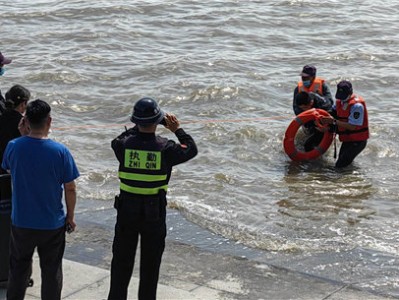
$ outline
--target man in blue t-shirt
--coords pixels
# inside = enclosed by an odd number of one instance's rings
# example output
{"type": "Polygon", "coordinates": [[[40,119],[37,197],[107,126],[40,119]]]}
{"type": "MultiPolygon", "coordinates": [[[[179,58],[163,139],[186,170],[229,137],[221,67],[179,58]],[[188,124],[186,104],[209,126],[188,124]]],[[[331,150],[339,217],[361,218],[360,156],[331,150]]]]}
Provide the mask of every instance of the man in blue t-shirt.
{"type": "Polygon", "coordinates": [[[39,254],[42,278],[42,299],[60,299],[63,279],[62,272],[62,259],[65,247],[65,230],[73,231],[76,226],[74,219],[74,213],[76,201],[76,190],[75,179],[80,175],[70,151],[65,146],[48,138],[48,133],[51,126],[50,106],[42,100],[36,100],[29,103],[26,110],[26,116],[21,120],[20,127],[21,132],[26,132],[29,127],[29,134],[10,141],[7,146],[3,157],[2,168],[11,173],[13,186],[11,219],[12,219],[10,247],[10,273],[7,294],[7,299],[23,299],[31,271],[31,261],[35,247],[39,254]],[[64,191],[65,195],[66,215],[62,200],[64,191]]]}

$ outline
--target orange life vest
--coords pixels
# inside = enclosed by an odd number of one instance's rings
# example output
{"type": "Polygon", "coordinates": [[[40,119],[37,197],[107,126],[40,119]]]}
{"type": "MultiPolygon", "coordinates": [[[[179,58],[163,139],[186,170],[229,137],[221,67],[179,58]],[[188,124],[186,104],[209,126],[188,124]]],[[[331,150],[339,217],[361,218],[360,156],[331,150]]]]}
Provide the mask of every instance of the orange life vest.
{"type": "Polygon", "coordinates": [[[308,92],[306,93],[312,92],[317,93],[322,96],[323,96],[323,87],[324,79],[322,79],[318,77],[316,77],[309,88],[304,86],[302,81],[299,81],[298,84],[298,93],[301,92],[308,92]]]}
{"type": "Polygon", "coordinates": [[[368,119],[368,115],[366,105],[364,100],[361,96],[357,96],[353,94],[349,100],[346,109],[343,109],[343,105],[340,99],[336,99],[336,106],[337,116],[338,120],[342,121],[347,122],[350,115],[351,108],[354,104],[359,103],[364,106],[364,114],[363,125],[359,126],[354,130],[349,130],[339,126],[338,127],[339,140],[342,142],[363,141],[369,139],[368,119]]]}

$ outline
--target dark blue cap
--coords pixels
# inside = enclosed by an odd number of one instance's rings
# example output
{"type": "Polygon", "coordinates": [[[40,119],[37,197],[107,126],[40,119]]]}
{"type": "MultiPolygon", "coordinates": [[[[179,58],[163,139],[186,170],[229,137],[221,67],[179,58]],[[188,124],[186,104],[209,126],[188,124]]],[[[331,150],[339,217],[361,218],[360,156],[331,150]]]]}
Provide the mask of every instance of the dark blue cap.
{"type": "Polygon", "coordinates": [[[348,96],[352,95],[353,92],[352,83],[346,80],[343,80],[339,82],[337,86],[337,91],[335,97],[337,99],[343,100],[344,99],[348,98],[348,96]]]}
{"type": "Polygon", "coordinates": [[[315,67],[311,65],[305,65],[303,68],[301,73],[300,74],[301,76],[308,77],[314,77],[316,74],[316,67],[315,67]]]}

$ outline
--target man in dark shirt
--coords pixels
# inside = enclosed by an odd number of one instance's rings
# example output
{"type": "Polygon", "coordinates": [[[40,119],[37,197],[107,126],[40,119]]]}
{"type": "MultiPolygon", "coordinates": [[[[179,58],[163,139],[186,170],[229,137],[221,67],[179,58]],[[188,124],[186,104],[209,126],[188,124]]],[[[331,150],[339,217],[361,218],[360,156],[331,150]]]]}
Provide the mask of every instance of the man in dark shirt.
{"type": "MultiPolygon", "coordinates": [[[[330,113],[332,110],[332,103],[324,98],[315,93],[300,92],[296,96],[295,100],[295,104],[297,107],[296,113],[297,115],[305,111],[313,108],[322,109],[330,113]]],[[[324,132],[318,130],[313,121],[304,124],[305,130],[308,136],[309,136],[306,140],[304,146],[305,151],[311,151],[315,146],[319,145],[324,136],[324,132]]]]}

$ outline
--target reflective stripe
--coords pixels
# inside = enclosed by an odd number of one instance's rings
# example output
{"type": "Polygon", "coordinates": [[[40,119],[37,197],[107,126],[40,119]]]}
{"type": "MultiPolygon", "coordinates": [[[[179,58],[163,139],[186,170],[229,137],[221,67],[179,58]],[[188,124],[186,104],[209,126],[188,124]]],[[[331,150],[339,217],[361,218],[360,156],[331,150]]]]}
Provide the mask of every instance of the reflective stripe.
{"type": "Polygon", "coordinates": [[[119,178],[123,179],[139,181],[152,182],[158,181],[162,181],[167,179],[167,175],[153,175],[143,174],[133,173],[123,172],[119,172],[119,178]]]}
{"type": "Polygon", "coordinates": [[[125,184],[121,182],[120,184],[120,188],[123,192],[124,191],[135,194],[144,195],[157,195],[161,189],[167,191],[168,185],[152,188],[148,188],[132,187],[125,184]]]}
{"type": "Polygon", "coordinates": [[[344,134],[348,135],[362,132],[370,130],[367,128],[369,127],[364,127],[366,128],[362,128],[357,130],[351,130],[353,131],[349,130],[340,131],[336,132],[341,135],[345,135],[344,134]]]}
{"type": "Polygon", "coordinates": [[[301,126],[303,125],[302,119],[298,117],[294,119],[296,120],[295,121],[301,126]]]}

